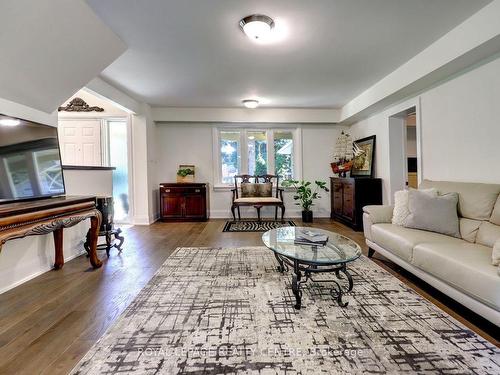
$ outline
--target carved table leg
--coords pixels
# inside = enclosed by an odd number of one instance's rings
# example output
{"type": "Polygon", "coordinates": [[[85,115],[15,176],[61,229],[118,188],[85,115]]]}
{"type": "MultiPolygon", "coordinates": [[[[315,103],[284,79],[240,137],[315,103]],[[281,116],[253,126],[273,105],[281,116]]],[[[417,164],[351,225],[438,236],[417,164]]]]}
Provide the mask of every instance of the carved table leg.
{"type": "Polygon", "coordinates": [[[54,267],[56,270],[62,268],[64,264],[63,243],[63,228],[58,228],[53,232],[55,251],[55,260],[54,267]]]}
{"type": "Polygon", "coordinates": [[[100,213],[95,216],[91,217],[91,227],[89,232],[90,236],[89,241],[89,259],[91,264],[94,268],[98,268],[102,266],[102,262],[99,259],[97,255],[97,243],[99,230],[101,219],[100,213]]]}

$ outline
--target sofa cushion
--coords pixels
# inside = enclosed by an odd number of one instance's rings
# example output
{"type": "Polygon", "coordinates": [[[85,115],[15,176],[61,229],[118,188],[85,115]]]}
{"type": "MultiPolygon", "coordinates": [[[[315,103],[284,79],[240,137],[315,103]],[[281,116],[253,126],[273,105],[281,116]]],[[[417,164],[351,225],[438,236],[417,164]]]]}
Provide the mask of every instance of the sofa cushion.
{"type": "Polygon", "coordinates": [[[424,242],[415,246],[413,253],[413,265],[429,273],[439,279],[468,295],[479,300],[495,309],[500,311],[500,278],[497,273],[497,268],[491,264],[491,248],[477,244],[473,244],[463,241],[455,242],[457,241],[424,242]]]}
{"type": "Polygon", "coordinates": [[[460,230],[460,234],[462,238],[466,241],[473,243],[475,243],[478,230],[483,221],[476,220],[464,218],[460,218],[459,220],[460,230]]]}
{"type": "Polygon", "coordinates": [[[452,192],[457,192],[459,195],[459,203],[458,208],[459,216],[471,219],[480,220],[489,220],[494,206],[500,193],[500,185],[496,184],[468,183],[458,182],[436,181],[424,180],[419,187],[427,189],[432,187],[437,188],[440,194],[444,194],[452,192]]]}
{"type": "Polygon", "coordinates": [[[500,194],[495,204],[490,220],[493,224],[500,225],[500,194]]]}
{"type": "Polygon", "coordinates": [[[459,223],[457,213],[458,193],[450,193],[440,196],[431,196],[421,191],[415,190],[409,192],[409,208],[410,214],[407,218],[404,226],[410,228],[426,230],[460,238],[459,223]]]}
{"type": "Polygon", "coordinates": [[[372,241],[378,245],[406,261],[411,262],[413,255],[413,248],[419,243],[432,241],[439,242],[454,242],[459,243],[464,241],[459,239],[436,233],[408,228],[388,223],[376,224],[371,227],[371,231],[372,241]]]}
{"type": "Polygon", "coordinates": [[[492,248],[497,240],[500,239],[500,226],[484,221],[480,226],[477,235],[476,239],[476,243],[492,248]]]}
{"type": "Polygon", "coordinates": [[[496,266],[499,266],[499,273],[500,271],[500,239],[495,242],[492,252],[492,264],[496,266]]]}

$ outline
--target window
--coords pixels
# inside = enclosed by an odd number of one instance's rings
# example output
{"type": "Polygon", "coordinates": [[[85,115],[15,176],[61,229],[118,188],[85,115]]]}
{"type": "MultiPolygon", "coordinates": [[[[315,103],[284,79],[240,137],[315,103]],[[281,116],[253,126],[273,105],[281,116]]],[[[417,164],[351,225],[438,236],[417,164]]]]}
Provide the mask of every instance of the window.
{"type": "Polygon", "coordinates": [[[259,175],[266,174],[268,169],[267,148],[267,136],[265,131],[247,131],[247,142],[248,174],[253,175],[259,175]]]}
{"type": "Polygon", "coordinates": [[[240,174],[241,157],[240,148],[240,133],[236,131],[220,131],[219,153],[221,169],[221,182],[224,184],[229,184],[233,182],[233,176],[240,174]]]}
{"type": "Polygon", "coordinates": [[[298,129],[286,129],[282,128],[266,129],[243,128],[239,129],[220,128],[214,130],[214,152],[218,163],[216,177],[216,185],[228,186],[234,184],[234,176],[240,174],[260,175],[265,174],[275,174],[280,176],[280,181],[293,178],[299,178],[297,150],[301,149],[297,145],[300,133],[298,129]]]}

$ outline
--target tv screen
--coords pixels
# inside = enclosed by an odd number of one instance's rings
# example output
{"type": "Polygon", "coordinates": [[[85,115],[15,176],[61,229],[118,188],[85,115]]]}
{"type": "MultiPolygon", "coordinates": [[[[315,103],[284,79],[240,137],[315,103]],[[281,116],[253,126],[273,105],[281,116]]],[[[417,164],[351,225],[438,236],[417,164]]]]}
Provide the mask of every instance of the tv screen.
{"type": "Polygon", "coordinates": [[[20,200],[42,198],[64,195],[65,191],[58,140],[57,128],[25,120],[0,115],[0,203],[10,202],[20,200]]]}

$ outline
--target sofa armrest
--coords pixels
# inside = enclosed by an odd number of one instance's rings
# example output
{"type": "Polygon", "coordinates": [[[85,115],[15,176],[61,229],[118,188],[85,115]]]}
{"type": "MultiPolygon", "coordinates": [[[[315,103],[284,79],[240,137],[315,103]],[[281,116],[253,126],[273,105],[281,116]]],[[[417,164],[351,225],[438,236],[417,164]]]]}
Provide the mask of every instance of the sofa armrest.
{"type": "Polygon", "coordinates": [[[363,207],[364,214],[363,215],[363,224],[364,234],[365,238],[371,241],[372,239],[371,229],[372,225],[379,223],[391,223],[393,214],[393,206],[375,205],[370,205],[363,207]]]}
{"type": "Polygon", "coordinates": [[[393,214],[393,206],[383,205],[369,205],[363,207],[363,212],[371,218],[372,224],[383,223],[391,223],[393,214]]]}

